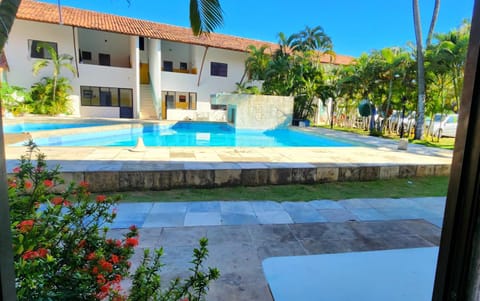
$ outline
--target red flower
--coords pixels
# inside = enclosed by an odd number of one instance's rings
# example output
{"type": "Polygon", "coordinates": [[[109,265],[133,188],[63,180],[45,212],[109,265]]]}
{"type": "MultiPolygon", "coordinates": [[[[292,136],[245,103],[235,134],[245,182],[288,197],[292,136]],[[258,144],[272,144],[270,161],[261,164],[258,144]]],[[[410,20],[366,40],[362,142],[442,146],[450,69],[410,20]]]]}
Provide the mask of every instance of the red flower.
{"type": "Polygon", "coordinates": [[[134,247],[138,245],[138,239],[135,237],[130,237],[125,240],[125,245],[129,247],[134,247]]]}
{"type": "Polygon", "coordinates": [[[19,173],[23,170],[19,167],[14,167],[16,168],[13,168],[12,172],[13,170],[13,173],[19,173]]]}
{"type": "MultiPolygon", "coordinates": [[[[82,240],[78,243],[78,247],[80,248],[83,248],[86,244],[86,240],[82,239],[84,240],[82,240]]],[[[90,260],[89,258],[88,260],[90,260]]]]}
{"type": "Polygon", "coordinates": [[[80,181],[79,186],[80,186],[84,188],[88,188],[89,185],[88,182],[84,181],[80,181]]]}
{"type": "Polygon", "coordinates": [[[96,197],[96,201],[99,203],[103,203],[106,199],[106,196],[104,195],[99,195],[96,197]]]}
{"type": "Polygon", "coordinates": [[[21,222],[17,225],[17,227],[20,231],[20,232],[24,233],[28,232],[33,229],[34,221],[32,220],[25,220],[21,222]]]}
{"type": "Polygon", "coordinates": [[[55,205],[55,206],[60,205],[62,205],[64,201],[64,199],[62,197],[58,196],[54,197],[51,201],[51,203],[55,205]]]}
{"type": "Polygon", "coordinates": [[[129,228],[130,231],[136,231],[139,229],[135,226],[137,225],[131,225],[129,228]]]}
{"type": "Polygon", "coordinates": [[[47,180],[43,180],[45,181],[43,182],[45,186],[49,188],[53,186],[53,184],[54,184],[52,180],[46,179],[47,180]]]}
{"type": "Polygon", "coordinates": [[[26,251],[22,256],[23,259],[25,260],[29,260],[37,258],[44,258],[47,256],[48,252],[48,250],[44,248],[40,248],[36,251],[30,250],[31,251],[26,251]]]}
{"type": "Polygon", "coordinates": [[[96,266],[92,268],[92,274],[95,274],[93,275],[98,274],[99,270],[98,272],[98,266],[97,268],[96,266]]]}
{"type": "Polygon", "coordinates": [[[101,292],[106,293],[108,293],[110,289],[110,285],[111,284],[107,283],[100,288],[101,292]]]}
{"type": "Polygon", "coordinates": [[[38,256],[42,258],[45,258],[47,256],[48,252],[48,250],[44,248],[39,248],[38,251],[38,256]]]}
{"type": "Polygon", "coordinates": [[[114,280],[113,281],[117,283],[118,283],[122,280],[122,276],[118,274],[116,274],[114,280]]]}
{"type": "Polygon", "coordinates": [[[88,260],[94,260],[96,258],[96,254],[94,252],[92,252],[90,253],[86,256],[87,261],[88,260]]]}
{"type": "Polygon", "coordinates": [[[10,182],[9,183],[9,188],[16,188],[17,186],[16,182],[12,182],[14,181],[10,182]]]}
{"type": "Polygon", "coordinates": [[[119,262],[119,257],[117,255],[113,254],[111,256],[111,262],[114,264],[118,264],[119,262]]]}
{"type": "Polygon", "coordinates": [[[111,272],[113,271],[113,265],[109,262],[104,259],[101,259],[99,262],[99,264],[104,271],[111,272]]]}
{"type": "Polygon", "coordinates": [[[97,284],[102,285],[106,283],[106,279],[105,278],[102,274],[98,274],[97,277],[97,284]]]}
{"type": "Polygon", "coordinates": [[[25,184],[24,185],[26,189],[30,189],[32,187],[32,183],[29,181],[25,181],[25,184]]]}
{"type": "Polygon", "coordinates": [[[39,253],[37,251],[29,250],[31,251],[26,251],[22,256],[23,259],[26,260],[34,259],[38,257],[39,257],[39,253]]]}

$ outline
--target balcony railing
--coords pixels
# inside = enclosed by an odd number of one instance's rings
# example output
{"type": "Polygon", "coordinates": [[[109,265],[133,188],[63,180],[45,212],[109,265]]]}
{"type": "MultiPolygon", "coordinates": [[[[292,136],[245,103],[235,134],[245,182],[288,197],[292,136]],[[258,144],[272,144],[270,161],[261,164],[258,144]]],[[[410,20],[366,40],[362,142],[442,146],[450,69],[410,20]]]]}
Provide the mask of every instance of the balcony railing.
{"type": "Polygon", "coordinates": [[[174,68],[171,70],[165,70],[163,67],[162,70],[163,72],[167,72],[181,73],[188,74],[197,74],[197,68],[187,69],[180,69],[174,68]]]}

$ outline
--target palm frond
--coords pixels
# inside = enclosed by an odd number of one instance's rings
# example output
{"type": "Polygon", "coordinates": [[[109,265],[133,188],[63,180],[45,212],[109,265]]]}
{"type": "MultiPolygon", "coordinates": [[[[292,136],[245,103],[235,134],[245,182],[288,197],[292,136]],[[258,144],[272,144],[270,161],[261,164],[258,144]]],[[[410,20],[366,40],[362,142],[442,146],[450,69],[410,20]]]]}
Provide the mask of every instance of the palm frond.
{"type": "Polygon", "coordinates": [[[219,0],[190,0],[190,21],[192,30],[194,35],[198,36],[202,34],[207,34],[212,32],[219,26],[223,25],[223,12],[219,0]]]}

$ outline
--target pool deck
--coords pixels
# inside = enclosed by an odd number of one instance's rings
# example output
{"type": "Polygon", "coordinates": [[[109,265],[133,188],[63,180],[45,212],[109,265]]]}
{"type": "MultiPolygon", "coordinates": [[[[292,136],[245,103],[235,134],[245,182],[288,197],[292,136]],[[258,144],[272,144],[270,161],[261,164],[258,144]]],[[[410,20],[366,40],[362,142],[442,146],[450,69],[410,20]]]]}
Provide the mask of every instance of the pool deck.
{"type": "MultiPolygon", "coordinates": [[[[92,191],[158,190],[187,187],[211,187],[245,185],[251,186],[256,185],[370,180],[433,175],[449,175],[453,151],[408,144],[408,150],[398,150],[398,141],[329,130],[321,128],[304,128],[300,130],[353,141],[362,146],[347,147],[147,147],[142,151],[134,151],[129,147],[39,147],[46,156],[50,166],[59,164],[65,178],[78,181],[84,180],[90,183],[92,191]]],[[[18,158],[27,150],[22,146],[6,146],[7,168],[8,173],[18,164],[18,158]]],[[[37,134],[31,133],[34,139],[37,134]]]]}
{"type": "MultiPolygon", "coordinates": [[[[209,238],[209,257],[205,265],[219,268],[222,277],[211,285],[206,301],[237,300],[279,301],[286,300],[395,300],[427,300],[431,298],[398,299],[398,294],[404,283],[406,288],[413,288],[411,270],[408,275],[398,273],[396,268],[373,272],[379,269],[385,269],[385,265],[375,258],[368,259],[368,271],[363,272],[351,261],[366,251],[397,250],[393,252],[399,255],[387,261],[404,268],[403,262],[412,262],[412,248],[431,248],[439,245],[445,201],[445,197],[428,197],[424,198],[382,199],[352,199],[335,202],[327,200],[317,200],[309,202],[222,202],[152,203],[119,203],[117,219],[108,236],[119,239],[131,224],[136,224],[140,229],[140,243],[132,260],[132,267],[138,267],[144,248],[164,248],[162,276],[164,285],[176,277],[187,277],[193,248],[198,247],[198,240],[202,237],[209,238]],[[342,292],[357,293],[356,298],[328,298],[325,290],[311,289],[319,279],[319,273],[339,275],[340,280],[334,283],[342,292]],[[334,255],[329,255],[330,267],[321,265],[323,257],[315,255],[341,253],[340,256],[350,260],[341,270],[334,255]],[[294,262],[303,255],[310,269],[300,269],[294,262]],[[390,295],[375,299],[369,297],[384,292],[390,295]],[[383,290],[388,284],[400,290],[383,290]],[[370,284],[359,288],[358,276],[363,283],[370,284]],[[292,299],[288,293],[302,292],[292,299]],[[355,271],[359,273],[356,279],[349,278],[355,271]],[[295,281],[296,286],[289,285],[284,282],[295,281]],[[382,286],[378,285],[378,279],[382,279],[382,286]]],[[[426,261],[434,261],[434,257],[421,258],[422,264],[414,266],[414,273],[433,273],[434,265],[425,265],[426,261]]],[[[416,294],[432,293],[428,287],[431,277],[417,276],[427,284],[417,290],[419,283],[414,284],[416,294]]]]}

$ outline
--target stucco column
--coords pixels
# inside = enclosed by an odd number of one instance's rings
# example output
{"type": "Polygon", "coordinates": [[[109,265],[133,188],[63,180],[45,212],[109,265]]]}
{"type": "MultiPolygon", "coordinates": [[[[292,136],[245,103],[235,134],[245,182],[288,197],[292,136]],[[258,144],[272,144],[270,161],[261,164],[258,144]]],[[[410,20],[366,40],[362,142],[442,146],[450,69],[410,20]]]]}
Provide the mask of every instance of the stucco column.
{"type": "Polygon", "coordinates": [[[132,68],[134,72],[134,82],[135,82],[133,90],[133,117],[137,120],[140,116],[140,59],[139,40],[139,36],[132,36],[130,39],[130,46],[131,60],[132,68]]]}
{"type": "Polygon", "coordinates": [[[150,82],[152,90],[153,96],[154,105],[157,111],[156,114],[161,120],[162,104],[161,100],[162,98],[161,71],[162,62],[161,45],[161,40],[155,39],[150,39],[148,44],[149,50],[149,66],[150,82]]]}

